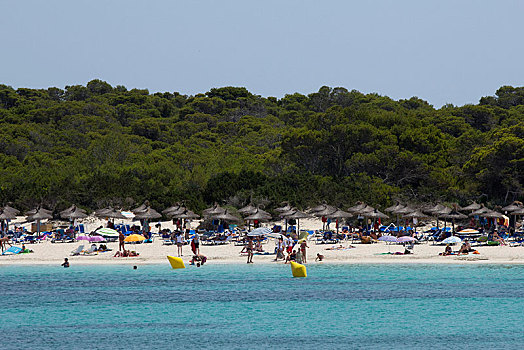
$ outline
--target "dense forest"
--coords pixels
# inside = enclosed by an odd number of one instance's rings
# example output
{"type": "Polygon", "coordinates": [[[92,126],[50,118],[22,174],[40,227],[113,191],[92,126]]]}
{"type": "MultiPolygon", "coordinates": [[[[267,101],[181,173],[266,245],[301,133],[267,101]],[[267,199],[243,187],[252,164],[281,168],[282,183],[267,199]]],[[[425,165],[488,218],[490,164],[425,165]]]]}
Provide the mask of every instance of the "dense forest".
{"type": "Polygon", "coordinates": [[[197,212],[214,202],[242,205],[251,202],[271,208],[285,200],[301,208],[324,201],[345,209],[359,199],[374,205],[389,205],[395,199],[411,202],[455,201],[462,204],[474,199],[486,203],[504,203],[524,199],[524,87],[503,86],[494,95],[481,98],[478,104],[461,106],[446,105],[439,109],[416,97],[397,101],[377,94],[366,94],[341,88],[323,87],[317,92],[306,95],[295,93],[279,98],[257,96],[241,87],[215,88],[204,94],[189,96],[170,92],[150,94],[148,90],[113,87],[102,80],[92,80],[85,86],[80,85],[43,89],[13,88],[0,84],[0,204],[11,203],[23,209],[40,204],[60,210],[73,202],[90,209],[111,205],[129,208],[148,199],[158,210],[181,200],[197,212]]]}

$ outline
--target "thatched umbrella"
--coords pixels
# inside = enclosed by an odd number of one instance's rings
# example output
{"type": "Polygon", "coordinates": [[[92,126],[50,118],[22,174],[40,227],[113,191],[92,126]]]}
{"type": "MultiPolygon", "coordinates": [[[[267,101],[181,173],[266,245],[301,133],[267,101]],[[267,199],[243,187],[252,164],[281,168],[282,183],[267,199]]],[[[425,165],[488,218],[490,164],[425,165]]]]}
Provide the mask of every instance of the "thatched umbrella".
{"type": "Polygon", "coordinates": [[[7,205],[2,208],[1,209],[2,212],[7,212],[11,213],[15,215],[17,215],[21,212],[20,211],[8,205],[7,205]]]}
{"type": "Polygon", "coordinates": [[[73,223],[73,231],[74,233],[75,223],[76,219],[79,219],[84,218],[88,216],[85,212],[85,211],[73,205],[73,206],[64,211],[61,212],[60,215],[63,218],[70,219],[73,223]]]}
{"type": "Polygon", "coordinates": [[[406,206],[402,204],[398,201],[397,200],[396,204],[385,209],[384,210],[384,211],[393,213],[394,212],[401,209],[405,207],[406,206]]]}
{"type": "Polygon", "coordinates": [[[419,219],[423,218],[427,218],[428,216],[420,211],[419,210],[415,210],[414,212],[407,214],[406,214],[402,217],[407,218],[411,218],[413,222],[414,230],[415,234],[416,232],[416,226],[414,222],[415,217],[416,218],[419,219]]]}
{"type": "Polygon", "coordinates": [[[267,212],[258,208],[257,208],[255,212],[243,219],[249,222],[254,221],[256,221],[255,220],[260,222],[265,221],[270,221],[272,218],[271,214],[270,214],[267,212]]]}
{"type": "Polygon", "coordinates": [[[298,210],[295,211],[295,212],[291,214],[286,216],[288,220],[289,219],[293,219],[297,220],[297,235],[300,235],[300,227],[299,222],[300,224],[300,219],[305,218],[309,218],[310,216],[310,215],[298,210]]]}
{"type": "Polygon", "coordinates": [[[467,206],[463,208],[462,209],[462,210],[467,211],[472,210],[470,211],[474,211],[477,210],[481,208],[481,205],[477,203],[474,200],[474,202],[467,206]]]}
{"type": "Polygon", "coordinates": [[[367,207],[370,208],[367,204],[364,203],[359,201],[356,205],[351,207],[347,209],[348,212],[353,213],[357,213],[361,211],[363,209],[367,207]]]}
{"type": "Polygon", "coordinates": [[[204,216],[208,216],[211,217],[224,213],[226,210],[215,203],[216,204],[212,207],[206,209],[202,212],[204,216]]]}
{"type": "Polygon", "coordinates": [[[453,220],[452,221],[452,233],[454,236],[455,230],[455,220],[459,220],[466,219],[469,217],[465,215],[461,213],[460,213],[454,209],[449,213],[442,216],[445,218],[453,220]]]}
{"type": "Polygon", "coordinates": [[[258,209],[250,204],[248,204],[248,205],[238,210],[238,212],[242,214],[243,215],[250,215],[256,212],[257,210],[258,209]]]}
{"type": "Polygon", "coordinates": [[[446,215],[452,212],[452,209],[448,207],[442,205],[440,210],[436,210],[431,214],[437,218],[437,229],[439,229],[438,224],[438,222],[439,218],[443,218],[445,223],[444,228],[448,227],[447,226],[447,223],[445,215],[446,215]]]}
{"type": "Polygon", "coordinates": [[[148,221],[152,219],[157,219],[162,217],[162,215],[155,210],[153,209],[149,206],[148,205],[145,209],[141,209],[141,211],[135,214],[135,215],[134,219],[139,220],[143,220],[143,226],[142,233],[149,232],[145,230],[148,229],[148,221]]]}
{"type": "MultiPolygon", "coordinates": [[[[337,209],[337,208],[330,206],[326,204],[323,204],[321,210],[316,211],[311,213],[313,215],[321,218],[326,217],[330,214],[334,213],[337,209]]],[[[325,230],[325,222],[323,222],[323,230],[325,230]]],[[[317,206],[317,208],[319,207],[321,206],[317,206]]]]}
{"type": "Polygon", "coordinates": [[[52,218],[51,211],[40,207],[34,210],[30,211],[34,214],[32,214],[26,218],[28,222],[29,221],[36,221],[37,225],[37,234],[39,237],[40,231],[40,224],[41,220],[50,219],[52,218]]]}
{"type": "Polygon", "coordinates": [[[241,221],[241,219],[229,213],[227,209],[226,209],[222,212],[211,216],[212,219],[216,219],[224,221],[231,221],[236,222],[241,221]]]}
{"type": "Polygon", "coordinates": [[[200,216],[190,210],[187,209],[180,213],[174,214],[173,218],[184,219],[196,219],[200,218],[200,216]]]}
{"type": "Polygon", "coordinates": [[[335,219],[337,220],[336,229],[337,227],[337,235],[339,231],[339,227],[338,220],[341,219],[348,218],[353,216],[354,215],[350,213],[337,208],[336,207],[336,211],[332,213],[327,215],[328,218],[335,219]]]}
{"type": "Polygon", "coordinates": [[[176,204],[171,206],[163,210],[162,213],[168,215],[166,214],[172,212],[183,211],[185,208],[186,207],[182,204],[178,204],[178,203],[176,204]]]}
{"type": "Polygon", "coordinates": [[[86,210],[82,209],[78,207],[74,204],[68,208],[64,210],[59,213],[62,218],[67,218],[67,214],[73,212],[79,212],[86,213],[86,210]]]}
{"type": "Polygon", "coordinates": [[[365,213],[366,216],[373,219],[373,230],[375,233],[375,223],[376,219],[385,219],[389,217],[389,216],[381,212],[376,209],[373,210],[373,211],[365,213]]]}
{"type": "Polygon", "coordinates": [[[482,215],[490,211],[490,209],[485,207],[484,205],[480,205],[482,206],[478,209],[469,214],[470,217],[477,216],[484,216],[482,215]]]}
{"type": "Polygon", "coordinates": [[[131,210],[132,213],[136,214],[141,213],[147,210],[148,207],[149,209],[149,201],[146,200],[145,202],[138,207],[131,210]]]}
{"type": "Polygon", "coordinates": [[[16,219],[17,217],[16,213],[13,211],[9,210],[5,210],[5,208],[1,208],[3,209],[0,209],[0,221],[5,221],[5,232],[7,235],[9,224],[9,220],[16,219]]]}
{"type": "Polygon", "coordinates": [[[279,213],[282,213],[290,211],[293,208],[288,204],[290,203],[286,203],[286,205],[282,207],[275,208],[275,211],[279,213]]]}

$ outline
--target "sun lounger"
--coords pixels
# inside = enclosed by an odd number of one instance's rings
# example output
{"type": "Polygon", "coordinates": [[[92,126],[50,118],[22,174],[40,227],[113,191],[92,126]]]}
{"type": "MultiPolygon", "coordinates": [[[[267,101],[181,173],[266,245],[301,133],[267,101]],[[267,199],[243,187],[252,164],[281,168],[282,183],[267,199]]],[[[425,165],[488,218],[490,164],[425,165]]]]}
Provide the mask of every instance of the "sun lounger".
{"type": "Polygon", "coordinates": [[[84,249],[84,245],[82,245],[78,246],[75,250],[74,249],[71,253],[72,256],[80,255],[81,253],[84,249]]]}
{"type": "Polygon", "coordinates": [[[4,255],[14,255],[18,254],[22,252],[22,249],[20,247],[12,246],[6,250],[1,254],[4,255]]]}

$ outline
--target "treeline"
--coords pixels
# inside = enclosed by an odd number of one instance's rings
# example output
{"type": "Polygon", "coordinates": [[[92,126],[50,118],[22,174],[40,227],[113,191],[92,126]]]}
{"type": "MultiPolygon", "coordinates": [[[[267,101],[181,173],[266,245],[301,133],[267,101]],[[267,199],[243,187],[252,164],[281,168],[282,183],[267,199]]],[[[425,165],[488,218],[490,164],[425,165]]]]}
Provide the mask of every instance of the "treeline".
{"type": "Polygon", "coordinates": [[[447,105],[438,110],[417,97],[396,101],[384,96],[326,87],[308,95],[290,94],[280,99],[255,95],[240,86],[211,89],[208,93],[189,96],[168,92],[150,94],[148,90],[113,87],[102,80],[92,80],[85,86],[42,89],[13,88],[0,84],[0,202],[27,208],[40,204],[60,210],[73,202],[90,209],[111,205],[128,208],[147,200],[160,209],[180,200],[198,211],[215,202],[241,205],[251,201],[270,208],[285,200],[301,208],[323,201],[345,208],[361,200],[377,205],[389,205],[394,198],[409,202],[452,201],[463,203],[473,199],[482,202],[503,203],[524,198],[524,88],[502,87],[493,96],[483,97],[477,105],[454,106],[447,105]]]}

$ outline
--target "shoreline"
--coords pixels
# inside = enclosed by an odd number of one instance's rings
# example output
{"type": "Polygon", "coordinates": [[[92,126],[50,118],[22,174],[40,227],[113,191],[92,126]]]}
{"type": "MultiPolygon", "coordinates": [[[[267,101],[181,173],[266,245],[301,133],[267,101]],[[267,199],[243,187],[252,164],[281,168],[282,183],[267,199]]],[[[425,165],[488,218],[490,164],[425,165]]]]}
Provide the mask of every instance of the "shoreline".
{"type": "MultiPolygon", "coordinates": [[[[400,264],[409,265],[414,264],[423,265],[465,265],[470,264],[484,265],[488,264],[499,265],[519,265],[524,264],[524,246],[511,247],[507,246],[474,246],[481,254],[438,256],[444,250],[444,246],[425,243],[415,245],[414,254],[404,255],[396,255],[392,253],[405,251],[401,245],[393,245],[382,242],[371,244],[365,244],[345,242],[336,245],[320,244],[310,241],[307,251],[308,262],[305,266],[314,266],[318,264],[329,265],[400,264]],[[324,256],[324,261],[315,263],[315,258],[318,253],[324,256]]],[[[34,253],[0,256],[0,267],[12,265],[60,265],[67,256],[72,265],[133,265],[168,264],[167,256],[177,256],[177,247],[172,245],[163,245],[161,240],[155,239],[153,243],[132,245],[126,244],[127,249],[134,250],[139,253],[138,257],[117,258],[113,257],[118,248],[118,243],[114,242],[105,244],[113,251],[90,255],[71,256],[71,252],[82,244],[88,247],[85,243],[80,242],[70,243],[53,243],[49,241],[32,244],[26,244],[26,248],[34,251],[34,253]]],[[[240,254],[242,247],[231,244],[226,245],[200,246],[200,252],[208,258],[207,264],[216,265],[242,265],[246,264],[247,257],[240,254]]],[[[275,263],[275,255],[255,255],[253,259],[255,265],[260,264],[266,265],[273,264],[284,265],[283,259],[275,263]]],[[[189,245],[184,245],[182,257],[187,267],[192,256],[189,245]]],[[[274,252],[275,244],[272,240],[262,246],[266,252],[274,252]]],[[[458,250],[460,246],[453,246],[454,251],[458,250]]]]}

